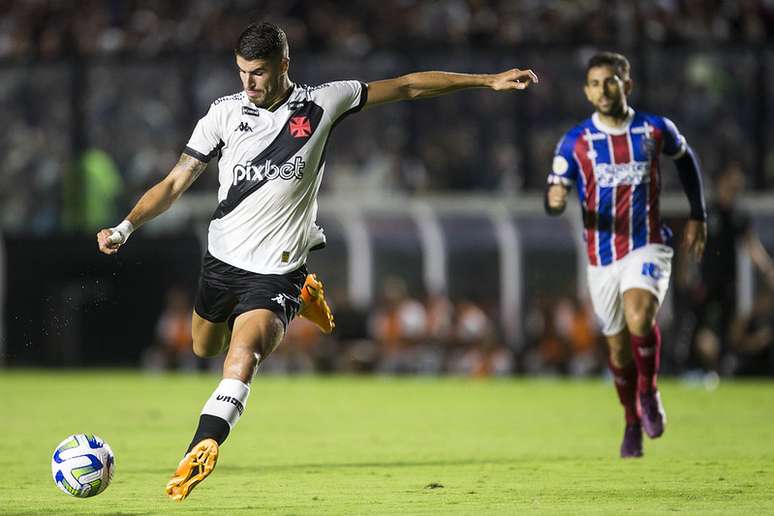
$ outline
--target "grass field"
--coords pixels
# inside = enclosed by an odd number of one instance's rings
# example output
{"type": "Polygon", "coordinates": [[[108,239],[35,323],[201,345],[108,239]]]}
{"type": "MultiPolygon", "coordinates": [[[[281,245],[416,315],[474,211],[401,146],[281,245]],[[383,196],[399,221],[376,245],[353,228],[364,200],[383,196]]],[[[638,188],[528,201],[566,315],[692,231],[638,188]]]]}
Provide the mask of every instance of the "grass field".
{"type": "Polygon", "coordinates": [[[646,442],[645,459],[624,461],[617,458],[623,420],[611,385],[601,381],[502,380],[282,377],[257,377],[244,417],[222,449],[217,469],[183,504],[169,501],[162,490],[192,435],[199,410],[219,379],[213,376],[148,376],[131,372],[70,373],[0,370],[0,514],[149,514],[185,512],[203,514],[371,514],[660,513],[682,511],[693,514],[774,513],[774,383],[725,382],[714,392],[676,382],[662,382],[662,392],[670,420],[664,438],[646,442]],[[61,493],[51,480],[50,464],[52,449],[68,434],[92,431],[108,441],[116,454],[116,474],[110,488],[95,498],[78,500],[61,493]]]}

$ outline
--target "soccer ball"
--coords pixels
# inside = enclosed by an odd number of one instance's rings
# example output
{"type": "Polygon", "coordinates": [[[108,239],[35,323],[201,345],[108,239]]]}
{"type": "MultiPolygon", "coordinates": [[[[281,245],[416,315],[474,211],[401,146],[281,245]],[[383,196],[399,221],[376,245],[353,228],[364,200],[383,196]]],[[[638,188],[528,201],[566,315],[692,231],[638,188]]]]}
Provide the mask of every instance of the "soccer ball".
{"type": "Polygon", "coordinates": [[[62,491],[72,496],[82,498],[94,496],[105,490],[111,481],[114,472],[115,462],[113,453],[109,445],[97,436],[92,434],[76,434],[68,437],[61,442],[54,451],[51,464],[54,482],[62,491]]]}

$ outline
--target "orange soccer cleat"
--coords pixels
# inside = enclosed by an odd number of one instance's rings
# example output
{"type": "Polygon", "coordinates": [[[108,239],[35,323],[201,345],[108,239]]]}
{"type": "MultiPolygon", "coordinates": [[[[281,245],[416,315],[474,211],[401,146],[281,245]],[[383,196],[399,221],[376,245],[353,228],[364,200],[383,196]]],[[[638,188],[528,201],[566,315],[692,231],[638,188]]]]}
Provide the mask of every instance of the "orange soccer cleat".
{"type": "Polygon", "coordinates": [[[193,488],[204,479],[213,471],[217,461],[219,449],[216,441],[212,439],[205,439],[200,442],[189,452],[185,456],[179,464],[172,479],[168,482],[165,489],[168,496],[177,501],[181,501],[185,499],[193,488]]]}
{"type": "Polygon", "coordinates": [[[299,315],[314,323],[324,334],[330,334],[335,326],[333,315],[330,308],[325,299],[323,283],[317,279],[316,274],[308,274],[306,278],[305,283],[301,290],[301,297],[302,303],[299,315]]]}

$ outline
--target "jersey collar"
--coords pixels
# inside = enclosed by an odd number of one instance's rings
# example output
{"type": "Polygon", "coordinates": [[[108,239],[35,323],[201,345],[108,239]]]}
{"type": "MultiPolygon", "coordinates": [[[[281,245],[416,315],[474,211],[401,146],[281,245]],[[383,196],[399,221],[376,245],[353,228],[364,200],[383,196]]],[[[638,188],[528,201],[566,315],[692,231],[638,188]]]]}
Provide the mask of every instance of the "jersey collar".
{"type": "Polygon", "coordinates": [[[295,83],[291,83],[285,96],[274,104],[266,108],[268,111],[273,112],[277,111],[281,107],[289,100],[293,93],[295,89],[295,83]]]}
{"type": "Polygon", "coordinates": [[[627,115],[623,125],[619,127],[612,127],[604,123],[600,120],[597,112],[594,112],[591,118],[593,125],[600,131],[613,135],[622,135],[627,133],[635,114],[633,108],[629,107],[627,115]]]}

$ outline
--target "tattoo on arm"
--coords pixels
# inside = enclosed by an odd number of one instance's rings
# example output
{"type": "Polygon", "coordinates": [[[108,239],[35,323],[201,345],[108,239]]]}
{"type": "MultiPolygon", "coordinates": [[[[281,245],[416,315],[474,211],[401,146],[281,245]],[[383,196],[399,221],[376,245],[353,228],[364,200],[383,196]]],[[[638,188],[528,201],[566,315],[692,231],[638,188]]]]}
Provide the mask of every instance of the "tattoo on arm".
{"type": "Polygon", "coordinates": [[[183,152],[176,166],[188,172],[191,176],[191,182],[195,181],[207,167],[207,163],[201,161],[184,153],[183,152]]]}

